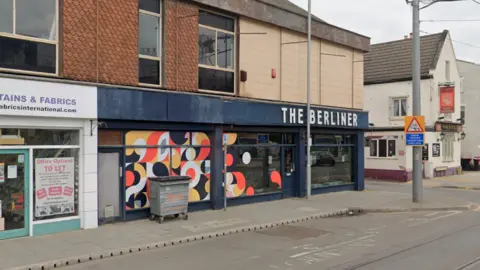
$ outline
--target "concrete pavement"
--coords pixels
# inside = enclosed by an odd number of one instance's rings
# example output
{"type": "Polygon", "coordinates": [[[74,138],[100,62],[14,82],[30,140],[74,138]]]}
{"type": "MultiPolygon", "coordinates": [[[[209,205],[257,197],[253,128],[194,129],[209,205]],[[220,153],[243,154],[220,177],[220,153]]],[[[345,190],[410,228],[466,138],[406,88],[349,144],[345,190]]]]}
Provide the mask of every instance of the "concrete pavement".
{"type": "Polygon", "coordinates": [[[226,211],[208,211],[191,213],[188,221],[178,220],[167,221],[162,225],[146,220],[102,226],[97,229],[63,233],[52,235],[2,241],[0,247],[0,269],[49,269],[103,258],[122,255],[140,251],[187,243],[233,234],[280,226],[288,224],[346,213],[349,208],[357,208],[366,211],[391,211],[464,210],[475,207],[470,203],[462,199],[437,196],[425,196],[425,203],[417,205],[410,202],[411,198],[409,194],[384,191],[372,192],[342,192],[323,195],[313,196],[311,200],[299,199],[289,199],[278,201],[234,207],[230,208],[226,211]]]}
{"type": "Polygon", "coordinates": [[[255,269],[285,270],[352,269],[373,269],[398,270],[411,269],[434,270],[453,270],[475,261],[478,256],[478,243],[480,239],[480,214],[476,212],[454,211],[436,212],[408,212],[385,214],[368,214],[359,216],[316,220],[287,225],[271,229],[231,236],[160,250],[156,250],[101,260],[66,268],[66,270],[89,269],[93,270],[165,269],[188,270],[193,269],[232,270],[255,269]]]}
{"type": "Polygon", "coordinates": [[[424,180],[424,184],[430,187],[445,188],[449,188],[469,190],[480,190],[480,172],[472,172],[468,171],[460,175],[446,177],[442,177],[431,179],[424,180]]]}

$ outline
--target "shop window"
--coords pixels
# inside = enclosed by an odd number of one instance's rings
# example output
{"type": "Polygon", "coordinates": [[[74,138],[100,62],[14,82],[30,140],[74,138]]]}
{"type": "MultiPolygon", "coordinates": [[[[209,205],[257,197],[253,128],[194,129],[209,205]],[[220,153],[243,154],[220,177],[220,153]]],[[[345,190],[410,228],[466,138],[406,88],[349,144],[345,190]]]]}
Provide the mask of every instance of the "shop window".
{"type": "Polygon", "coordinates": [[[353,182],[353,147],[346,146],[336,147],[331,147],[311,146],[311,155],[312,185],[313,188],[346,184],[349,184],[353,182]],[[332,154],[334,153],[338,153],[338,155],[332,154]]]}
{"type": "Polygon", "coordinates": [[[203,90],[214,91],[232,94],[235,94],[235,19],[219,15],[204,11],[199,11],[198,45],[199,85],[199,89],[203,90]]]}
{"type": "Polygon", "coordinates": [[[318,134],[314,134],[313,137],[313,143],[314,145],[331,144],[335,145],[340,144],[354,144],[353,137],[352,135],[336,135],[318,134]]]}
{"type": "Polygon", "coordinates": [[[148,193],[149,183],[148,177],[161,176],[190,176],[192,179],[190,183],[189,201],[193,202],[210,200],[211,151],[210,140],[207,134],[202,132],[168,131],[131,131],[126,133],[125,138],[125,143],[127,147],[125,151],[125,168],[126,172],[125,177],[125,192],[126,210],[146,209],[150,206],[148,193]]]}
{"type": "Polygon", "coordinates": [[[2,128],[0,131],[0,145],[71,145],[79,145],[79,135],[78,131],[74,130],[58,130],[36,129],[20,129],[2,128]]]}
{"type": "Polygon", "coordinates": [[[284,150],[285,157],[283,171],[291,174],[294,170],[294,154],[295,150],[294,141],[294,136],[291,134],[277,133],[264,133],[241,132],[237,133],[223,133],[227,143],[227,154],[225,158],[227,166],[227,198],[233,198],[258,195],[269,193],[282,191],[282,167],[281,160],[282,150],[284,150]]]}
{"type": "Polygon", "coordinates": [[[318,134],[313,134],[313,145],[311,148],[312,188],[348,184],[353,182],[352,169],[353,171],[353,150],[355,141],[353,135],[318,134]]]}
{"type": "Polygon", "coordinates": [[[78,216],[79,190],[79,148],[68,148],[66,149],[34,149],[33,154],[33,167],[34,221],[44,220],[74,216],[78,216]]]}
{"type": "Polygon", "coordinates": [[[371,140],[370,143],[370,156],[373,157],[395,157],[396,155],[396,142],[397,141],[393,140],[379,139],[381,140],[371,140]]]}
{"type": "Polygon", "coordinates": [[[58,0],[2,0],[0,3],[0,69],[8,71],[12,71],[57,74],[58,67],[57,63],[58,59],[58,0]]]}
{"type": "Polygon", "coordinates": [[[228,148],[227,165],[229,165],[227,179],[227,197],[231,198],[236,197],[257,195],[262,194],[281,191],[281,147],[253,146],[234,146],[228,148]]]}
{"type": "Polygon", "coordinates": [[[139,45],[138,43],[139,50],[139,81],[142,84],[157,85],[161,84],[161,57],[162,53],[161,44],[162,44],[161,37],[162,30],[161,19],[161,0],[139,0],[139,45]]]}
{"type": "Polygon", "coordinates": [[[453,134],[446,134],[443,140],[442,141],[442,149],[443,161],[449,162],[454,160],[454,149],[455,135],[453,134]]]}
{"type": "Polygon", "coordinates": [[[282,134],[280,133],[237,133],[238,138],[236,142],[236,144],[241,145],[246,145],[267,144],[281,144],[282,142],[282,134]]]}

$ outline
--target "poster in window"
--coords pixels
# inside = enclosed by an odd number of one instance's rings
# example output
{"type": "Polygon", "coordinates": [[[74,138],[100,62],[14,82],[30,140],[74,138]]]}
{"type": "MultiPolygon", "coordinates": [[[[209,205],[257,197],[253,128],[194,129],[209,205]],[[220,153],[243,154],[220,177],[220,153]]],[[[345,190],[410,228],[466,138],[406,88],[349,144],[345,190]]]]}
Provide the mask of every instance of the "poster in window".
{"type": "Polygon", "coordinates": [[[432,146],[432,156],[435,157],[440,157],[441,153],[440,147],[440,143],[433,143],[432,146]]]}
{"type": "Polygon", "coordinates": [[[422,149],[422,160],[424,161],[428,161],[429,159],[429,145],[427,144],[425,144],[422,149]]]}
{"type": "Polygon", "coordinates": [[[440,93],[439,97],[440,103],[440,113],[454,113],[455,111],[455,87],[453,86],[441,86],[440,89],[440,93]]]}
{"type": "Polygon", "coordinates": [[[75,190],[74,181],[74,158],[35,158],[35,217],[42,217],[66,214],[74,213],[74,188],[75,190]]]}

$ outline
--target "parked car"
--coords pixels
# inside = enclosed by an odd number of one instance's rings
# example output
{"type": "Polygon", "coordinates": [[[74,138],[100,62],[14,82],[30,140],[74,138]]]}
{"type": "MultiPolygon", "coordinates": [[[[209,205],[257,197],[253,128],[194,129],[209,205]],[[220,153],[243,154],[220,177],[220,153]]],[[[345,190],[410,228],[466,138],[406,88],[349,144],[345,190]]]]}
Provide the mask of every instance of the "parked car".
{"type": "Polygon", "coordinates": [[[334,156],[328,151],[320,151],[318,152],[313,152],[312,155],[312,166],[331,166],[331,167],[335,166],[336,161],[335,160],[334,156]]]}

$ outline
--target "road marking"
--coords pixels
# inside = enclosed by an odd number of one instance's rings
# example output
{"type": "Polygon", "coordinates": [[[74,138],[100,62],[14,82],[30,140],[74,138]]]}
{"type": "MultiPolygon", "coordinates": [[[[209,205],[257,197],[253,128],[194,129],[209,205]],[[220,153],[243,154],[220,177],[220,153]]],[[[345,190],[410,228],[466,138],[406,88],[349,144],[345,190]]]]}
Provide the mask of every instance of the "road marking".
{"type": "Polygon", "coordinates": [[[313,253],[329,249],[340,246],[345,245],[356,242],[357,241],[366,239],[371,238],[377,236],[375,235],[368,235],[359,238],[343,242],[328,246],[321,248],[315,248],[315,250],[313,250],[305,252],[292,255],[290,258],[296,258],[300,257],[313,253]]]}
{"type": "Polygon", "coordinates": [[[475,259],[455,269],[456,270],[475,269],[472,267],[478,266],[480,263],[480,257],[479,257],[475,259]]]}
{"type": "Polygon", "coordinates": [[[428,223],[428,222],[435,221],[441,219],[446,218],[462,213],[462,211],[449,211],[445,214],[438,216],[439,212],[431,213],[430,213],[424,216],[429,217],[433,217],[434,218],[410,218],[407,220],[402,221],[401,223],[411,223],[407,226],[409,227],[413,227],[428,223]],[[437,216],[435,217],[432,216],[437,216]]]}
{"type": "Polygon", "coordinates": [[[376,227],[368,229],[368,231],[374,231],[387,227],[386,225],[382,225],[384,226],[376,227]]]}

